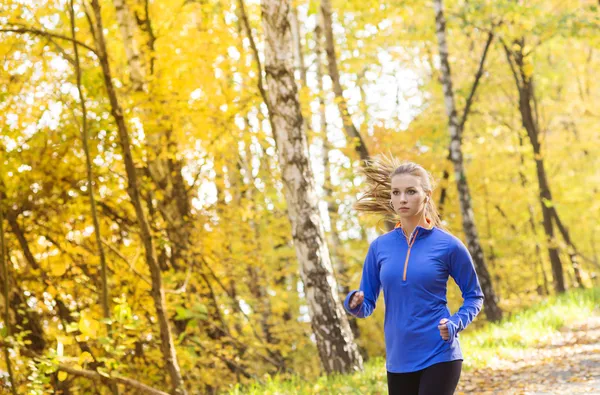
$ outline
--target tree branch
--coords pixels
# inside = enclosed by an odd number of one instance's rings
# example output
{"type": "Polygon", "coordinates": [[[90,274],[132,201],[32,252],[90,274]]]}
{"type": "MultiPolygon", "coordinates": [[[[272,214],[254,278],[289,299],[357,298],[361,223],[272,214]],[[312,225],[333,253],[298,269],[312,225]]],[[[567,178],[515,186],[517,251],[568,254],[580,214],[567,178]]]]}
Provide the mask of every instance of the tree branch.
{"type": "MultiPolygon", "coordinates": [[[[260,383],[264,382],[257,376],[249,372],[243,367],[237,363],[215,352],[213,354],[229,367],[233,368],[234,371],[237,371],[247,378],[256,380],[260,383]]],[[[194,338],[190,338],[191,342],[196,345],[203,349],[204,352],[206,349],[198,340],[194,338]]]]}
{"type": "Polygon", "coordinates": [[[463,129],[469,114],[470,109],[473,102],[474,96],[479,83],[482,76],[485,62],[490,47],[494,38],[494,34],[492,30],[488,34],[488,38],[485,45],[483,53],[480,60],[478,69],[475,76],[474,82],[472,86],[471,91],[467,100],[460,123],[460,127],[461,133],[463,129]]]}
{"type": "Polygon", "coordinates": [[[503,47],[505,51],[507,60],[511,69],[511,71],[515,80],[519,90],[521,89],[521,82],[519,78],[518,74],[512,59],[513,55],[512,51],[510,50],[508,46],[504,41],[505,40],[501,40],[503,47]]]}
{"type": "Polygon", "coordinates": [[[259,56],[259,54],[252,32],[246,12],[244,2],[243,0],[238,0],[238,5],[240,10],[241,16],[240,14],[248,38],[250,42],[250,44],[257,66],[258,87],[264,102],[270,114],[272,113],[272,111],[269,99],[264,87],[264,84],[262,74],[262,70],[263,70],[259,56]]]}
{"type": "MultiPolygon", "coordinates": [[[[100,381],[106,384],[112,383],[125,385],[126,386],[137,389],[136,394],[165,395],[170,395],[168,393],[155,388],[151,387],[136,380],[112,374],[110,375],[101,374],[97,372],[83,369],[77,369],[68,365],[59,362],[55,364],[58,370],[80,377],[84,377],[93,381],[100,381]]],[[[27,349],[22,348],[18,350],[21,354],[30,358],[41,359],[44,358],[40,355],[27,349]]],[[[0,340],[0,348],[14,348],[15,345],[3,340],[0,340]]]]}
{"type": "Polygon", "coordinates": [[[78,45],[92,52],[98,57],[97,51],[93,48],[84,43],[63,35],[42,30],[31,27],[21,27],[19,28],[0,28],[0,33],[8,33],[31,34],[48,38],[54,38],[69,41],[78,45]]]}
{"type": "Polygon", "coordinates": [[[107,246],[111,252],[112,252],[124,262],[128,265],[129,269],[141,279],[149,285],[152,286],[152,283],[150,279],[149,279],[141,273],[136,270],[134,266],[134,263],[130,262],[121,252],[106,240],[107,239],[102,238],[101,240],[103,244],[107,246]]]}
{"type": "Polygon", "coordinates": [[[99,381],[120,384],[137,389],[136,393],[155,395],[169,395],[168,393],[154,388],[132,379],[114,375],[106,376],[94,371],[79,369],[74,368],[58,362],[58,370],[80,377],[84,377],[93,381],[99,381]]]}
{"type": "MultiPolygon", "coordinates": [[[[467,99],[463,114],[459,122],[459,138],[462,139],[462,134],[473,103],[474,97],[483,73],[486,58],[494,38],[493,27],[488,33],[488,37],[479,64],[470,93],[467,99]]],[[[447,183],[451,172],[445,168],[442,179],[442,187],[438,207],[440,218],[443,214],[444,205],[447,195],[447,183]]],[[[450,161],[451,157],[451,149],[448,150],[447,160],[450,161]]]]}

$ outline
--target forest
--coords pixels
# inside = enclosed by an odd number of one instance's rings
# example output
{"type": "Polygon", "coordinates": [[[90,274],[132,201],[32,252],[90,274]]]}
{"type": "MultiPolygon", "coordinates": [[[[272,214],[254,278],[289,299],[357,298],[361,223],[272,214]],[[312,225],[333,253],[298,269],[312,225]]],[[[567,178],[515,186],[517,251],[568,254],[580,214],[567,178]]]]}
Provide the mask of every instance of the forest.
{"type": "MultiPolygon", "coordinates": [[[[503,321],[522,309],[577,290],[600,288],[600,43],[600,3],[594,0],[405,0],[0,0],[0,345],[0,389],[6,394],[218,394],[278,377],[311,381],[323,376],[361,372],[369,361],[384,357],[383,302],[367,321],[347,316],[341,304],[349,291],[358,287],[369,243],[392,228],[395,218],[358,213],[353,206],[364,191],[363,166],[381,157],[416,162],[429,171],[438,184],[432,195],[445,227],[469,247],[485,297],[483,310],[469,331],[503,321]]],[[[460,289],[450,279],[448,302],[454,312],[462,303],[460,289]]]]}

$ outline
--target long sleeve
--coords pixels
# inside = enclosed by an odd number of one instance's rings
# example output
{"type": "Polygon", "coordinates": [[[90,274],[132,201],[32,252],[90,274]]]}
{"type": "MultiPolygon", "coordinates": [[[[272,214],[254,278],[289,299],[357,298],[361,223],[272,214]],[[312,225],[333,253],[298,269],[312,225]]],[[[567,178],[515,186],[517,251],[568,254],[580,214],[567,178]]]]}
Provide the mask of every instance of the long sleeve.
{"type": "Polygon", "coordinates": [[[452,243],[449,247],[448,260],[450,274],[453,278],[460,289],[464,300],[463,304],[457,312],[449,318],[448,327],[450,336],[447,342],[451,342],[457,334],[468,326],[480,311],[483,303],[484,295],[480,286],[471,255],[462,242],[456,239],[456,243],[452,243]]]}
{"type": "Polygon", "coordinates": [[[381,284],[379,274],[380,267],[377,261],[376,247],[377,239],[370,246],[364,263],[361,282],[359,290],[364,293],[364,298],[363,303],[354,309],[350,309],[349,304],[352,297],[358,290],[351,291],[347,296],[344,302],[344,307],[349,314],[359,318],[365,318],[371,315],[375,309],[377,300],[381,289],[381,284]]]}

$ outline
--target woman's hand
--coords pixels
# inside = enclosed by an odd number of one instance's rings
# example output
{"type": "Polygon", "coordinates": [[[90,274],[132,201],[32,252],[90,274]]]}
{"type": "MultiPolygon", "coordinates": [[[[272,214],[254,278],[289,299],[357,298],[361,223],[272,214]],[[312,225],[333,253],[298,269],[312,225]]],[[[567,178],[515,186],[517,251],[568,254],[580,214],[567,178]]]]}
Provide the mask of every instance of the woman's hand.
{"type": "Polygon", "coordinates": [[[450,321],[446,318],[443,318],[439,323],[438,328],[440,332],[440,334],[443,340],[445,340],[445,341],[449,339],[449,330],[447,326],[447,322],[450,321]]]}
{"type": "Polygon", "coordinates": [[[361,305],[364,299],[364,293],[361,291],[354,293],[350,301],[349,306],[352,310],[361,305]]]}

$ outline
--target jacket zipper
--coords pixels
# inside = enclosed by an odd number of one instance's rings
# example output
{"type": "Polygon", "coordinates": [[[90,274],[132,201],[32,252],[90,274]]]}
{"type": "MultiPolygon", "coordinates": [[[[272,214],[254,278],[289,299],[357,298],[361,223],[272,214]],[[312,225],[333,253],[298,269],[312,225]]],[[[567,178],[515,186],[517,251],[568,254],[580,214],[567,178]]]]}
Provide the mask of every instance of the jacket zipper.
{"type": "Polygon", "coordinates": [[[418,234],[418,228],[414,234],[414,237],[409,237],[407,241],[408,247],[408,248],[404,265],[403,280],[405,283],[407,278],[407,273],[408,263],[412,246],[413,246],[418,234]]]}

